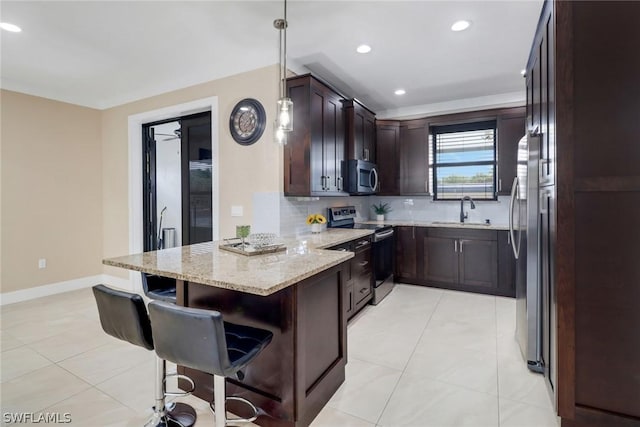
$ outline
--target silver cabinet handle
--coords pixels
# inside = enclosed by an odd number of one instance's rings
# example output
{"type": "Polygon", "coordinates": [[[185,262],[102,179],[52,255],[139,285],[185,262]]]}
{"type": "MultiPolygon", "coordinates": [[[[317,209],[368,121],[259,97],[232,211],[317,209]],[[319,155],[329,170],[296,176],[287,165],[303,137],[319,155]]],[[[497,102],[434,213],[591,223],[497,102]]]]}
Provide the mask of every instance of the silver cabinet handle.
{"type": "Polygon", "coordinates": [[[367,261],[363,261],[365,262],[360,262],[359,265],[363,267],[367,265],[368,264],[370,263],[367,261]]]}
{"type": "Polygon", "coordinates": [[[458,252],[458,241],[456,240],[454,240],[454,252],[458,252]]]}
{"type": "Polygon", "coordinates": [[[463,251],[463,242],[465,241],[461,240],[460,241],[460,247],[459,245],[460,249],[459,252],[462,253],[463,251]]]}
{"type": "Polygon", "coordinates": [[[337,189],[338,191],[342,191],[343,187],[342,183],[343,179],[342,177],[338,177],[337,180],[337,189]]]}
{"type": "Polygon", "coordinates": [[[498,182],[498,191],[502,191],[502,179],[499,179],[498,182]]]}
{"type": "Polygon", "coordinates": [[[365,149],[367,148],[363,149],[363,160],[367,161],[371,160],[369,158],[369,149],[365,149]]]}
{"type": "Polygon", "coordinates": [[[322,190],[326,190],[326,186],[325,182],[326,178],[325,176],[321,176],[321,184],[322,190]]]}
{"type": "Polygon", "coordinates": [[[330,176],[326,176],[326,180],[327,186],[326,190],[330,190],[330,184],[331,178],[330,176]]]}

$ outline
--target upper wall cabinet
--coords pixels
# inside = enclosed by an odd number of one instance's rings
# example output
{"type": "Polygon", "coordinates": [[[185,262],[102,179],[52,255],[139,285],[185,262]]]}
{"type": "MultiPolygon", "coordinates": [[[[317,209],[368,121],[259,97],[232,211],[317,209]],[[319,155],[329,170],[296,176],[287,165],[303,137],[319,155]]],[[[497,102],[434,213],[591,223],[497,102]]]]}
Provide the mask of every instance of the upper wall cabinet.
{"type": "Polygon", "coordinates": [[[345,137],[343,106],[344,98],[310,74],[287,79],[287,91],[293,102],[294,129],[288,136],[284,151],[284,196],[335,196],[348,195],[344,190],[343,166],[345,158],[345,137]]]}
{"type": "Polygon", "coordinates": [[[428,139],[429,131],[429,125],[428,121],[424,119],[418,120],[409,120],[400,122],[400,193],[408,195],[429,195],[428,139]]]}
{"type": "Polygon", "coordinates": [[[377,164],[379,176],[378,190],[377,194],[383,196],[389,196],[398,195],[400,191],[399,156],[399,144],[400,126],[398,121],[376,121],[376,140],[377,164]]]}
{"type": "Polygon", "coordinates": [[[374,113],[355,100],[349,100],[344,102],[344,106],[346,121],[346,133],[347,155],[348,159],[362,160],[376,163],[376,136],[375,113],[374,113]]]}
{"type": "Polygon", "coordinates": [[[497,189],[498,195],[509,195],[511,190],[512,183],[516,175],[518,142],[525,134],[525,112],[524,108],[514,108],[509,112],[499,115],[497,121],[497,189]]]}

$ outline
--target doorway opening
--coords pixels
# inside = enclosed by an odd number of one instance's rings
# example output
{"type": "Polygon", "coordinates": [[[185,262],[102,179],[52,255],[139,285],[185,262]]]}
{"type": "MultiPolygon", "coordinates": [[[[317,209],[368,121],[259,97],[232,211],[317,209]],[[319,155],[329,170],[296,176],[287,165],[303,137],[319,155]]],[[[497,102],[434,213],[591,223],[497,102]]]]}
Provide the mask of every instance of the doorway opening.
{"type": "Polygon", "coordinates": [[[213,213],[212,134],[211,111],[142,124],[143,234],[143,251],[149,251],[209,241],[213,240],[213,213]]]}

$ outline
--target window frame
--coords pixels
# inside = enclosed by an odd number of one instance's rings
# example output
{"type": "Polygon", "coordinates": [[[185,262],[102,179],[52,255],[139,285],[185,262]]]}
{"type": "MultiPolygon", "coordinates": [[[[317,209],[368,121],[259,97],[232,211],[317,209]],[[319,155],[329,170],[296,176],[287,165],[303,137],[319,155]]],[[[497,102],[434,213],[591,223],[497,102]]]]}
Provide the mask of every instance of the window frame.
{"type": "Polygon", "coordinates": [[[433,201],[455,201],[460,199],[444,198],[438,198],[438,188],[437,171],[439,167],[488,166],[493,166],[493,175],[492,184],[493,190],[491,198],[475,198],[472,200],[485,201],[498,201],[497,180],[497,171],[498,167],[497,162],[497,140],[498,122],[496,119],[471,122],[467,122],[456,124],[448,124],[430,126],[429,133],[432,139],[431,144],[432,156],[433,162],[428,166],[432,169],[433,195],[433,201]],[[485,130],[487,129],[493,129],[493,160],[476,161],[472,162],[438,163],[437,158],[437,134],[462,132],[480,130],[485,130]]]}

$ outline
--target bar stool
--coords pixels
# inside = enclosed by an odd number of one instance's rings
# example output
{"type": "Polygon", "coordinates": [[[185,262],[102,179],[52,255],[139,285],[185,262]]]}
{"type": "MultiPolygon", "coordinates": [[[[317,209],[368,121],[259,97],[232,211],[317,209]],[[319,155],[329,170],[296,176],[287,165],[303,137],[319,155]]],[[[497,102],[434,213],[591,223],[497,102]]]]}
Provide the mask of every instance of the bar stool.
{"type": "Polygon", "coordinates": [[[225,382],[227,376],[242,380],[244,376],[241,371],[271,342],[273,334],[266,330],[224,322],[222,314],[216,311],[182,307],[158,301],[152,301],[149,305],[149,315],[153,326],[153,335],[156,353],[162,358],[183,366],[202,371],[214,375],[214,401],[210,405],[215,417],[215,427],[227,426],[231,423],[244,423],[256,421],[259,410],[249,401],[240,397],[226,397],[225,382]],[[226,399],[240,401],[249,406],[253,412],[253,416],[245,419],[226,419],[226,399]]]}
{"type": "Polygon", "coordinates": [[[176,283],[174,279],[142,272],[141,274],[143,291],[147,297],[153,300],[158,300],[167,302],[176,303],[176,283]]]}
{"type": "MultiPolygon", "coordinates": [[[[104,285],[96,285],[92,289],[97,304],[101,325],[105,333],[119,339],[149,350],[154,350],[151,324],[142,297],[137,294],[112,289],[104,285]]],[[[166,392],[166,361],[156,356],[155,400],[154,415],[144,426],[173,427],[188,427],[194,425],[197,417],[194,409],[190,406],[183,403],[175,403],[168,407],[165,403],[166,396],[187,396],[194,390],[194,384],[191,379],[183,375],[174,375],[186,380],[191,383],[191,390],[184,392],[166,392]]]]}

